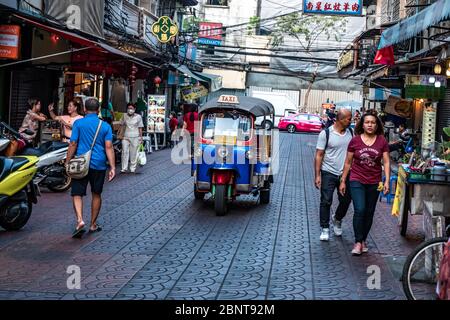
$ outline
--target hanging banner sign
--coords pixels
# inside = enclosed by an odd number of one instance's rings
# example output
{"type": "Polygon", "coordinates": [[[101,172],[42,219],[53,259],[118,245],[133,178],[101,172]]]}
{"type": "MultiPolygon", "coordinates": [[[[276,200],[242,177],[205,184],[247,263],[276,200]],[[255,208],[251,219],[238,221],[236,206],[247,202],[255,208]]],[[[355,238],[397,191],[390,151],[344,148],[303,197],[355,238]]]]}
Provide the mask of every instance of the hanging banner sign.
{"type": "Polygon", "coordinates": [[[12,59],[16,60],[19,58],[19,54],[20,26],[14,25],[0,25],[0,59],[12,59]]]}
{"type": "Polygon", "coordinates": [[[99,0],[93,1],[89,0],[44,0],[45,8],[45,13],[57,20],[68,28],[82,31],[88,34],[103,38],[104,32],[105,0],[99,0]]]}
{"type": "Polygon", "coordinates": [[[157,37],[158,41],[162,43],[166,43],[168,42],[178,34],[179,30],[177,24],[172,21],[169,16],[161,16],[152,26],[152,33],[157,37]]]}
{"type": "Polygon", "coordinates": [[[358,15],[362,15],[362,6],[363,8],[362,0],[304,0],[304,14],[323,14],[330,15],[334,14],[341,15],[349,15],[353,16],[358,15]]]}
{"type": "Polygon", "coordinates": [[[199,26],[198,43],[201,44],[216,46],[220,46],[222,43],[222,37],[223,29],[222,31],[223,23],[201,22],[200,21],[199,26]]]}
{"type": "Polygon", "coordinates": [[[182,96],[185,101],[194,100],[208,95],[208,91],[204,86],[200,85],[198,86],[191,86],[183,88],[182,88],[181,92],[182,96]]]}

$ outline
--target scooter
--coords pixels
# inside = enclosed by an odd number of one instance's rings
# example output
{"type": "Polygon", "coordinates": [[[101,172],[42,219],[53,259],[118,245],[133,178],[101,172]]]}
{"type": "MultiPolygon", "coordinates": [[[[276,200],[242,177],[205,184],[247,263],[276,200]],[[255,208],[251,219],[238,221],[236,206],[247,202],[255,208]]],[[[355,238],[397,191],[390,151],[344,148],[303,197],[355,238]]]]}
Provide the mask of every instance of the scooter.
{"type": "Polygon", "coordinates": [[[39,190],[33,179],[37,171],[38,157],[0,157],[0,226],[7,230],[19,230],[26,224],[30,217],[32,210],[32,205],[37,203],[37,197],[39,194],[39,190]]]}
{"type": "Polygon", "coordinates": [[[68,143],[56,142],[50,142],[43,143],[39,148],[27,148],[23,150],[22,155],[27,155],[38,156],[39,160],[37,164],[38,171],[34,180],[35,183],[41,186],[45,187],[54,192],[63,192],[69,189],[72,181],[71,177],[67,175],[64,164],[68,149],[68,143]]]}
{"type": "MultiPolygon", "coordinates": [[[[63,192],[69,189],[71,185],[71,177],[68,176],[65,170],[64,161],[66,157],[68,149],[68,143],[56,142],[49,141],[49,142],[44,143],[38,148],[25,147],[24,149],[19,151],[16,155],[31,156],[39,157],[39,160],[37,164],[38,170],[35,179],[35,183],[47,188],[54,192],[63,192]]],[[[8,135],[2,135],[0,141],[0,147],[4,139],[6,145],[5,149],[7,145],[6,141],[10,141],[7,137],[11,137],[15,139],[20,139],[21,137],[20,133],[16,131],[5,123],[0,121],[0,129],[8,131],[8,135]]]]}

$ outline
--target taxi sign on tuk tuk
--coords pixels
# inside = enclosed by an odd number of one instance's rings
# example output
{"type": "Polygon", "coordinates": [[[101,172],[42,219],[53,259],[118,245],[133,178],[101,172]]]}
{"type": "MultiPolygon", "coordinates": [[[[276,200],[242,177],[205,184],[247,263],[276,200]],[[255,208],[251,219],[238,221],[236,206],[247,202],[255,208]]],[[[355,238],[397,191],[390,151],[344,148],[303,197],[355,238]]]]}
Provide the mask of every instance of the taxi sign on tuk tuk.
{"type": "Polygon", "coordinates": [[[219,98],[218,103],[236,104],[239,104],[239,100],[237,96],[231,95],[221,95],[219,98]]]}

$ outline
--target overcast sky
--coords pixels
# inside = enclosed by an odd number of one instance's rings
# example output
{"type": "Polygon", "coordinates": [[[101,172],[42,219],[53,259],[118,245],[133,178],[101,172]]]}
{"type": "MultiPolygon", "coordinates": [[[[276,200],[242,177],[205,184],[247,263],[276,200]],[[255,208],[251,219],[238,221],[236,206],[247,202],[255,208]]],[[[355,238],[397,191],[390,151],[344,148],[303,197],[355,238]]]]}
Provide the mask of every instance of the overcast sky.
{"type": "MultiPolygon", "coordinates": [[[[336,47],[341,48],[345,47],[353,41],[365,28],[365,17],[347,17],[347,27],[345,33],[341,38],[341,42],[336,42],[334,39],[326,40],[326,38],[319,39],[313,47],[325,48],[336,47]]],[[[297,10],[301,10],[303,6],[303,0],[262,0],[261,18],[269,18],[275,16],[292,12],[297,10]]],[[[278,66],[282,66],[294,70],[313,71],[314,67],[312,65],[300,63],[296,61],[281,59],[275,59],[274,64],[278,66]]],[[[338,51],[328,51],[330,52],[317,53],[313,54],[317,57],[330,58],[338,59],[340,52],[338,51]]],[[[324,66],[320,68],[319,72],[323,74],[331,74],[336,73],[336,69],[331,67],[324,66]]],[[[285,38],[285,46],[299,46],[298,41],[294,39],[290,40],[285,38]]],[[[263,24],[262,26],[270,30],[275,21],[269,21],[263,24]]],[[[298,56],[304,56],[304,54],[299,53],[298,56]]]]}

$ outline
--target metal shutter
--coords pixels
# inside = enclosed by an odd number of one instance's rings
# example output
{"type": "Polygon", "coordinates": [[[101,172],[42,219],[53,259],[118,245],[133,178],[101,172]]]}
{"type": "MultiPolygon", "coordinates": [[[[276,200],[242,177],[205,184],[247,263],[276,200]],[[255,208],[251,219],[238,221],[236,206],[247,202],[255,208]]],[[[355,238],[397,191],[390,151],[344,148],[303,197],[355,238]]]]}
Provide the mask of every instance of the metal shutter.
{"type": "Polygon", "coordinates": [[[444,99],[440,101],[437,112],[436,140],[441,142],[441,137],[443,133],[443,128],[446,127],[450,127],[450,88],[448,87],[447,86],[445,97],[444,99]]]}

